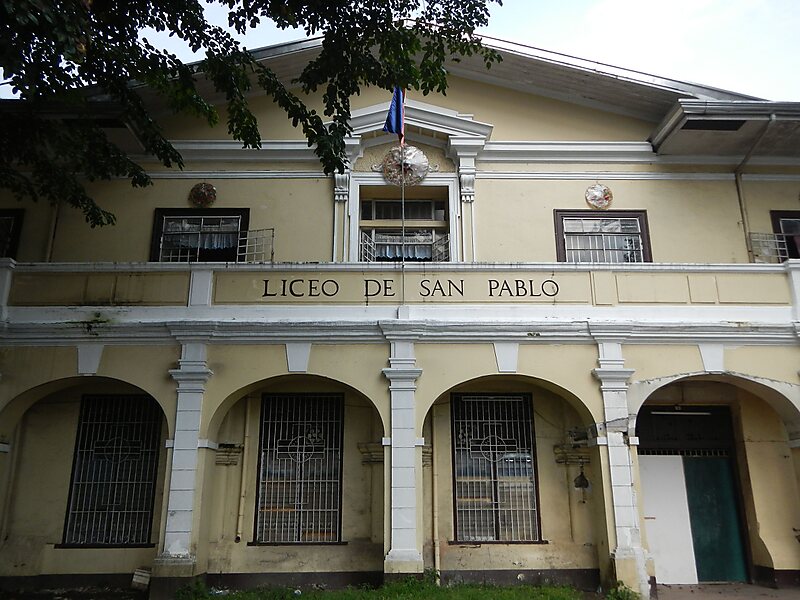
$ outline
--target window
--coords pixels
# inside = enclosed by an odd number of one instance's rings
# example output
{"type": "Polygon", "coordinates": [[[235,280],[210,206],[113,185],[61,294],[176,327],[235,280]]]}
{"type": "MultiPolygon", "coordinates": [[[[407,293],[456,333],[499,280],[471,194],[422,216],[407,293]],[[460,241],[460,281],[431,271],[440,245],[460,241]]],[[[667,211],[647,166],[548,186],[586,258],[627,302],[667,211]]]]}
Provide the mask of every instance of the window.
{"type": "Polygon", "coordinates": [[[69,499],[63,538],[63,546],[150,546],[162,419],[161,409],[151,397],[140,395],[87,395],[82,398],[76,439],[69,499]]]}
{"type": "Polygon", "coordinates": [[[25,210],[19,209],[8,209],[4,210],[0,210],[0,257],[15,258],[19,241],[23,214],[25,210]]]}
{"type": "Polygon", "coordinates": [[[605,211],[601,213],[589,211],[556,210],[554,214],[557,242],[557,257],[560,262],[581,263],[631,263],[650,262],[651,258],[646,213],[642,211],[605,211]]]}
{"type": "Polygon", "coordinates": [[[248,230],[249,213],[248,209],[216,209],[194,210],[172,209],[156,209],[150,259],[157,262],[237,262],[240,242],[240,234],[248,230]]]}
{"type": "Polygon", "coordinates": [[[770,211],[771,218],[773,227],[773,231],[778,239],[779,252],[781,260],[789,258],[800,258],[800,211],[770,211]]]}
{"type": "MultiPolygon", "coordinates": [[[[361,200],[360,229],[360,260],[367,262],[401,261],[404,257],[405,261],[449,261],[449,230],[446,189],[429,188],[416,188],[432,196],[441,196],[441,198],[410,198],[402,202],[398,199],[383,198],[377,199],[370,198],[361,200]]],[[[368,187],[363,193],[370,193],[368,187]]]]}
{"type": "Polygon", "coordinates": [[[339,394],[265,394],[262,399],[259,473],[255,539],[256,543],[323,543],[341,541],[341,496],[343,397],[339,394]]]}
{"type": "Polygon", "coordinates": [[[525,394],[496,395],[491,394],[459,394],[452,397],[454,497],[456,518],[456,541],[473,542],[535,542],[540,540],[539,514],[537,507],[536,463],[530,395],[525,394]]]}

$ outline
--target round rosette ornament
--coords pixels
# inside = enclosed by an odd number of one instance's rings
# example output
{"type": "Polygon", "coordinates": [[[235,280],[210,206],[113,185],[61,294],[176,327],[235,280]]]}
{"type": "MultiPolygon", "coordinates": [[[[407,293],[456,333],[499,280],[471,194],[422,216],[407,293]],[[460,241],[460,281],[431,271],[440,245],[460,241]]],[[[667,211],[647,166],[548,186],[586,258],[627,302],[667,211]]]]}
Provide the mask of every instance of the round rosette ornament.
{"type": "Polygon", "coordinates": [[[607,209],[611,204],[613,197],[611,190],[605,185],[597,183],[588,187],[585,193],[585,198],[587,203],[594,208],[601,209],[607,209]]]}
{"type": "Polygon", "coordinates": [[[217,190],[212,184],[206,183],[198,183],[192,187],[189,193],[189,201],[191,205],[197,208],[208,208],[215,203],[217,196],[217,190]]]}
{"type": "Polygon", "coordinates": [[[385,156],[381,165],[384,178],[391,183],[400,186],[410,186],[420,183],[430,171],[430,165],[427,157],[421,150],[413,146],[406,145],[392,148],[385,156]]]}

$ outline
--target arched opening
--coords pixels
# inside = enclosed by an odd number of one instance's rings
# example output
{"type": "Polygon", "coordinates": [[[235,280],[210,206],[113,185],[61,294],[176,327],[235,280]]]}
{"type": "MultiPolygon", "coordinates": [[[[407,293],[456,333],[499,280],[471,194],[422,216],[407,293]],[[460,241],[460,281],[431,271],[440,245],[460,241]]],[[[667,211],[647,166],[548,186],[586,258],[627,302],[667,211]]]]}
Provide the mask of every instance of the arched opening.
{"type": "Polygon", "coordinates": [[[206,467],[211,475],[206,477],[209,501],[203,517],[211,544],[208,573],[210,584],[238,585],[237,579],[246,575],[248,584],[288,582],[299,573],[321,583],[375,583],[382,577],[384,546],[384,452],[380,441],[384,434],[382,421],[372,402],[358,391],[342,383],[323,377],[291,374],[255,383],[233,395],[239,399],[222,405],[227,409],[213,418],[218,449],[206,467]]]}
{"type": "Polygon", "coordinates": [[[1,495],[0,575],[12,577],[47,575],[118,574],[119,583],[129,583],[132,571],[153,561],[160,532],[166,464],[165,440],[169,432],[163,409],[154,398],[136,386],[111,378],[85,377],[54,381],[21,394],[6,406],[0,419],[9,430],[7,448],[0,471],[1,495]]]}
{"type": "Polygon", "coordinates": [[[786,427],[798,418],[791,402],[765,386],[733,375],[686,377],[659,388],[649,396],[637,415],[638,457],[645,531],[658,582],[667,584],[730,581],[752,581],[776,586],[793,579],[800,562],[795,529],[800,521],[800,496],[786,427]]]}
{"type": "Polygon", "coordinates": [[[592,421],[585,406],[570,393],[548,382],[516,375],[487,376],[462,383],[439,395],[424,419],[423,486],[425,508],[423,516],[425,567],[438,570],[444,581],[471,579],[501,583],[563,582],[594,590],[599,582],[597,538],[603,530],[595,525],[602,511],[603,497],[598,451],[588,446],[586,432],[592,421]]]}

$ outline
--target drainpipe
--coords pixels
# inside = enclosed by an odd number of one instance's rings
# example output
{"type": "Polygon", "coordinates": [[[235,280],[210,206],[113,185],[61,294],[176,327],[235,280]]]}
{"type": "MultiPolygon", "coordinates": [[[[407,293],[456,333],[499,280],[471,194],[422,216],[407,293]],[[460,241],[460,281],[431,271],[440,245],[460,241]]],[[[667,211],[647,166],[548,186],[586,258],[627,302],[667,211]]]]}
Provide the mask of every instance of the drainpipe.
{"type": "Polygon", "coordinates": [[[243,446],[242,449],[242,471],[239,494],[239,503],[237,517],[236,535],[234,539],[235,543],[239,543],[242,539],[243,523],[245,507],[245,499],[247,491],[247,478],[249,475],[249,463],[248,458],[249,454],[250,420],[250,416],[252,400],[252,396],[248,395],[245,408],[243,446]]]}
{"type": "Polygon", "coordinates": [[[61,202],[55,202],[49,230],[49,235],[45,251],[45,262],[52,262],[54,247],[54,245],[59,217],[61,202]]]}
{"type": "Polygon", "coordinates": [[[440,572],[440,545],[438,533],[439,527],[438,494],[437,448],[436,447],[434,433],[436,426],[436,422],[435,405],[432,409],[431,427],[430,436],[431,440],[432,480],[432,518],[434,562],[433,566],[437,584],[441,585],[440,572]]]}
{"type": "Polygon", "coordinates": [[[776,115],[773,113],[750,148],[747,153],[734,171],[735,181],[740,212],[742,222],[749,262],[754,262],[754,256],[750,234],[749,218],[746,204],[742,179],[742,172],[751,158],[756,148],[776,120],[776,115]]]}

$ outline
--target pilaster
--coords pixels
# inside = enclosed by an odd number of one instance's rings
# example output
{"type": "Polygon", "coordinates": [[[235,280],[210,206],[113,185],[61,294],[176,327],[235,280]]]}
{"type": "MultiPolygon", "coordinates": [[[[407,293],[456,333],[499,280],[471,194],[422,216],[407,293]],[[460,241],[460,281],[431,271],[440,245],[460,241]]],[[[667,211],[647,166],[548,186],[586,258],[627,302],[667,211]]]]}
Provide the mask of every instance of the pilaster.
{"type": "Polygon", "coordinates": [[[195,575],[196,554],[195,507],[200,491],[198,476],[198,450],[201,441],[199,436],[202,407],[206,384],[213,373],[208,369],[205,343],[184,343],[178,369],[169,370],[170,374],[177,384],[177,404],[171,466],[165,534],[162,551],[156,560],[156,576],[183,577],[195,575]]]}
{"type": "Polygon", "coordinates": [[[616,578],[638,592],[644,598],[649,597],[650,587],[642,545],[634,478],[632,448],[639,442],[635,436],[635,421],[629,414],[627,398],[628,381],[635,370],[625,368],[622,347],[623,335],[611,335],[600,337],[595,334],[598,347],[598,367],[592,371],[600,383],[604,412],[604,422],[595,425],[594,442],[599,445],[607,460],[613,513],[613,543],[609,545],[616,578]]]}
{"type": "Polygon", "coordinates": [[[421,452],[416,451],[423,441],[416,438],[415,390],[417,380],[423,371],[415,367],[414,344],[408,341],[391,341],[390,367],[382,370],[389,382],[391,405],[391,454],[390,480],[391,484],[390,547],[384,561],[384,572],[394,574],[422,573],[423,563],[421,549],[421,513],[418,509],[418,502],[421,495],[417,484],[421,477],[421,452]]]}

